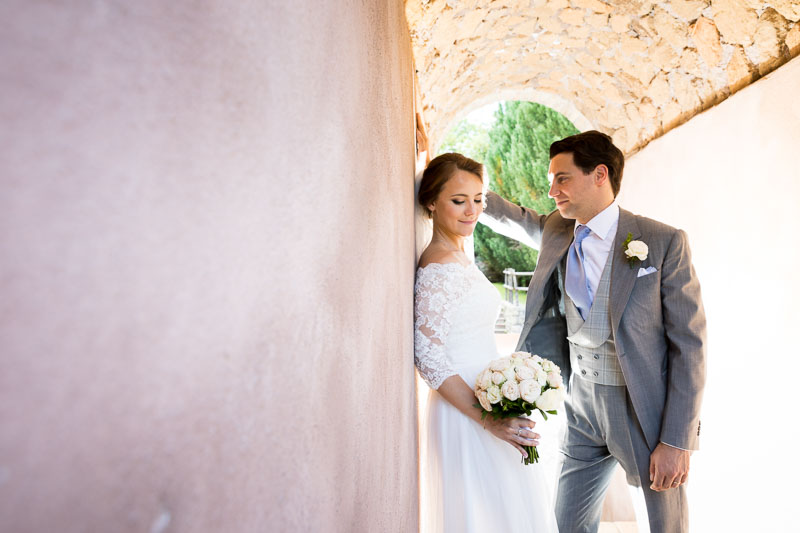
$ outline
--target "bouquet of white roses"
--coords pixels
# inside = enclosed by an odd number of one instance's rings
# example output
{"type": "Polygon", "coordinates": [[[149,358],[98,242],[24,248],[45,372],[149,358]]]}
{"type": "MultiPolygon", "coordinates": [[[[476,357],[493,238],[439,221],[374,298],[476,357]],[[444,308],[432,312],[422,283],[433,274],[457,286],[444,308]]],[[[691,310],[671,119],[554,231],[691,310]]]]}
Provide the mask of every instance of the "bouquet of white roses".
{"type": "MultiPolygon", "coordinates": [[[[475,394],[483,411],[482,419],[490,415],[496,419],[523,416],[528,416],[535,410],[539,410],[546,421],[548,414],[557,414],[557,409],[563,402],[566,394],[559,367],[551,361],[526,352],[515,352],[509,356],[494,360],[478,375],[475,386],[475,394]]],[[[525,465],[538,462],[539,456],[535,446],[524,446],[529,456],[523,460],[525,465]]]]}

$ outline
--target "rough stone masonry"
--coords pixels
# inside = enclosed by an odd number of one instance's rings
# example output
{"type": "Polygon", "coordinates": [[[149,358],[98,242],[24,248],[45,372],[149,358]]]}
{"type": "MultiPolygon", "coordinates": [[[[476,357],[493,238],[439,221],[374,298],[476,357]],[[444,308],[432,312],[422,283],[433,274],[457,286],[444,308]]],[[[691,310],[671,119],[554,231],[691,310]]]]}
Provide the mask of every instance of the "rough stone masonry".
{"type": "Polygon", "coordinates": [[[611,135],[629,156],[653,139],[758,79],[800,53],[800,0],[775,0],[767,3],[753,0],[670,0],[658,2],[627,0],[611,4],[596,0],[406,0],[406,10],[423,104],[423,113],[435,145],[456,116],[473,102],[503,89],[529,89],[554,94],[572,103],[596,128],[611,135]]]}

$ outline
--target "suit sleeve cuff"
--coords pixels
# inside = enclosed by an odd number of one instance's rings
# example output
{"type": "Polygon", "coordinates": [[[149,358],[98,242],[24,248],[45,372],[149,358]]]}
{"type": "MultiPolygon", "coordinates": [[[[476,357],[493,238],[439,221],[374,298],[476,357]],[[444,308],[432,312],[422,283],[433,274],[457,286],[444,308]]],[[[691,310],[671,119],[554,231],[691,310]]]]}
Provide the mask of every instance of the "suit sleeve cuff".
{"type": "Polygon", "coordinates": [[[693,450],[688,449],[673,445],[663,441],[660,441],[660,443],[664,444],[673,448],[679,449],[680,450],[692,452],[693,450]]]}

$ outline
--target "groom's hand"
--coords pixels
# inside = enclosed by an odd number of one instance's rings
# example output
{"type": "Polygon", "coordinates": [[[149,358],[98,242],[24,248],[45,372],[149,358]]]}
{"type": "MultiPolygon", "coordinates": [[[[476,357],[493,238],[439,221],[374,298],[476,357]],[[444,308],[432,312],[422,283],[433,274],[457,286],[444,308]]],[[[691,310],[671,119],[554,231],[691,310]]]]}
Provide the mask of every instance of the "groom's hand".
{"type": "Polygon", "coordinates": [[[649,470],[651,483],[650,488],[655,491],[662,491],[678,487],[687,481],[688,476],[691,452],[670,446],[663,443],[659,443],[651,455],[650,460],[650,466],[649,470]]]}
{"type": "Polygon", "coordinates": [[[417,155],[423,152],[427,152],[426,163],[430,162],[430,155],[428,145],[428,139],[425,127],[425,124],[421,114],[417,112],[416,117],[416,133],[417,155]]]}

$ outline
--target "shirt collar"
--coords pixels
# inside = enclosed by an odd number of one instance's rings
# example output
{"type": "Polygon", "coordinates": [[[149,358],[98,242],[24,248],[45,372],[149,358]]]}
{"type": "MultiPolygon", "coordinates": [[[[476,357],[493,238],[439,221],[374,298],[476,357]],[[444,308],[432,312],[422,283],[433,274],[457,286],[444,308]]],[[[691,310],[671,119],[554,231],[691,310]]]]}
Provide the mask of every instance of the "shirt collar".
{"type": "MultiPolygon", "coordinates": [[[[618,205],[616,200],[606,208],[595,216],[586,224],[592,232],[603,240],[606,240],[610,232],[618,223],[620,214],[618,205]]],[[[576,229],[579,224],[576,219],[575,225],[576,229]]]]}

